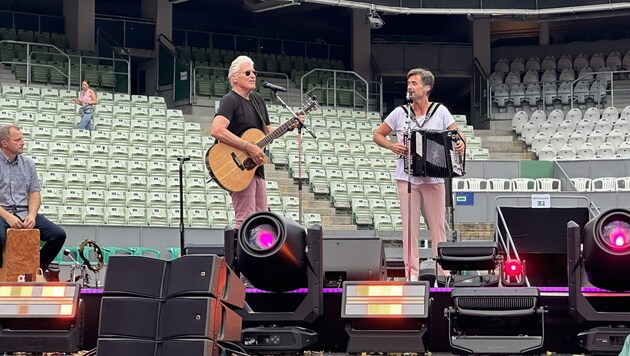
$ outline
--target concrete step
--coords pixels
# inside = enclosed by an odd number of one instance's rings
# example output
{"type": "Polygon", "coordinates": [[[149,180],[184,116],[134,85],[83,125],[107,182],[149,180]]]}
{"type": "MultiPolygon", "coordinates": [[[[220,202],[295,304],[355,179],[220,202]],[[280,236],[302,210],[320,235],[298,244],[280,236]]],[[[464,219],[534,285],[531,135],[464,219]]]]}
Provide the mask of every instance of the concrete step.
{"type": "MultiPolygon", "coordinates": [[[[305,210],[308,209],[333,209],[329,201],[307,199],[303,199],[303,206],[305,210]]],[[[328,214],[335,214],[334,210],[327,213],[328,214]]]]}
{"type": "Polygon", "coordinates": [[[484,145],[483,147],[488,149],[490,153],[524,153],[529,152],[528,149],[524,147],[519,145],[510,146],[504,145],[506,146],[494,145],[484,145]]]}
{"type": "MultiPolygon", "coordinates": [[[[305,213],[309,213],[320,214],[323,218],[324,216],[329,217],[331,217],[336,216],[334,208],[326,207],[309,207],[305,204],[303,208],[303,212],[305,213]]],[[[351,220],[347,222],[351,224],[351,220]]]]}
{"type": "Polygon", "coordinates": [[[532,152],[515,153],[507,152],[491,152],[489,153],[490,159],[505,160],[534,160],[536,157],[534,153],[532,152]]]}
{"type": "Polygon", "coordinates": [[[476,130],[474,131],[475,135],[475,137],[481,137],[483,141],[484,137],[500,136],[512,136],[514,132],[514,131],[510,129],[509,130],[505,129],[507,130],[476,130]]]}
{"type": "Polygon", "coordinates": [[[522,141],[517,139],[513,136],[490,136],[482,139],[482,144],[485,149],[492,145],[518,146],[521,146],[522,141]]]}
{"type": "Polygon", "coordinates": [[[331,225],[323,224],[323,230],[326,231],[332,231],[341,230],[345,231],[352,230],[358,230],[356,225],[331,225]]]}

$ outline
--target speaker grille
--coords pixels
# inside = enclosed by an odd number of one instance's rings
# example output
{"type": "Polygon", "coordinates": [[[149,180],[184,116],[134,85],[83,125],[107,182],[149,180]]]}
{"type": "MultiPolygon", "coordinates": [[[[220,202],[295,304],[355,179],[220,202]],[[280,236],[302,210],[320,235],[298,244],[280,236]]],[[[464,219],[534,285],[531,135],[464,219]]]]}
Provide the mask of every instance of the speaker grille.
{"type": "Polygon", "coordinates": [[[517,296],[507,297],[474,297],[461,297],[457,298],[456,303],[459,309],[483,311],[502,311],[525,310],[530,310],[535,309],[537,302],[537,298],[531,297],[521,297],[517,296]]]}
{"type": "Polygon", "coordinates": [[[496,249],[487,247],[478,247],[458,248],[452,247],[454,248],[447,248],[449,247],[440,249],[440,255],[447,257],[463,257],[486,256],[492,256],[496,254],[496,249]]]}

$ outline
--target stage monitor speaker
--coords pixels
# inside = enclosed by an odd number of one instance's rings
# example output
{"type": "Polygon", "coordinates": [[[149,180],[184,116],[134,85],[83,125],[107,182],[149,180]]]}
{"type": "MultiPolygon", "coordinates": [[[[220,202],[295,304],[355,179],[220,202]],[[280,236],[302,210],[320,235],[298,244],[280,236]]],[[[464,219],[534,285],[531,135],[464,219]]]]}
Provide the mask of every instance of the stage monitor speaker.
{"type": "Polygon", "coordinates": [[[160,300],[156,299],[131,297],[119,297],[103,296],[101,306],[99,332],[99,337],[118,337],[135,338],[156,339],[160,312],[160,300]]]}
{"type": "Polygon", "coordinates": [[[211,296],[219,299],[226,304],[239,308],[244,307],[245,293],[245,287],[236,274],[229,269],[224,259],[215,255],[186,255],[170,262],[170,269],[165,286],[167,290],[166,297],[171,298],[177,296],[211,296]]]}
{"type": "Polygon", "coordinates": [[[490,271],[496,268],[499,247],[496,241],[472,241],[442,242],[438,243],[437,249],[438,253],[437,260],[444,270],[459,271],[484,270],[490,271]]]}
{"type": "Polygon", "coordinates": [[[99,338],[97,345],[98,355],[135,356],[141,356],[155,355],[158,343],[156,340],[146,340],[126,338],[99,338]]]}
{"type": "Polygon", "coordinates": [[[161,356],[181,356],[185,355],[206,356],[224,356],[237,355],[236,353],[232,352],[219,343],[210,340],[190,339],[177,339],[173,340],[165,340],[162,344],[161,356]]]}
{"type": "Polygon", "coordinates": [[[216,255],[221,257],[225,255],[225,248],[223,244],[196,244],[190,243],[185,245],[184,250],[184,255],[196,255],[200,254],[207,255],[216,255]]]}
{"type": "Polygon", "coordinates": [[[386,259],[383,244],[381,239],[377,237],[323,237],[323,255],[324,283],[328,286],[336,285],[340,287],[343,281],[356,281],[387,280],[387,274],[386,259]]]}
{"type": "Polygon", "coordinates": [[[177,298],[167,299],[163,306],[160,325],[161,325],[161,337],[164,339],[181,338],[209,338],[216,341],[231,341],[238,342],[241,336],[242,318],[235,312],[213,298],[207,297],[203,298],[199,297],[194,298],[190,297],[188,298],[177,298]]]}
{"type": "Polygon", "coordinates": [[[139,296],[153,298],[160,298],[162,293],[162,283],[167,265],[167,261],[143,256],[113,255],[109,259],[104,289],[104,295],[126,295],[139,296]]]}

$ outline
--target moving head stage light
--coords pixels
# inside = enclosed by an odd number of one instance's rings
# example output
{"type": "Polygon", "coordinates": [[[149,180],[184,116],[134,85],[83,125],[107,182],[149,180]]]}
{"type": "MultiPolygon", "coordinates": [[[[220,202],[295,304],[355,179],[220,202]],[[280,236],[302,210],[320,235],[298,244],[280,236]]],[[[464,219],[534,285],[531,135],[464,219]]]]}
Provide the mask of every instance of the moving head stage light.
{"type": "Polygon", "coordinates": [[[272,212],[259,212],[251,215],[243,221],[237,237],[233,228],[227,227],[225,231],[226,261],[245,277],[253,286],[261,290],[276,293],[273,301],[264,306],[254,305],[246,299],[245,309],[240,312],[244,322],[255,322],[274,326],[243,329],[243,345],[247,351],[298,351],[317,341],[317,333],[296,325],[302,323],[313,323],[322,313],[323,301],[322,230],[321,225],[313,225],[305,232],[304,228],[295,222],[272,212]],[[294,309],[281,301],[283,293],[306,287],[307,291],[304,297],[294,309]],[[271,309],[262,310],[265,306],[271,309]]]}
{"type": "MultiPolygon", "coordinates": [[[[579,225],[572,221],[567,224],[567,247],[569,294],[569,312],[574,319],[579,322],[600,322],[608,324],[612,323],[630,323],[630,310],[627,303],[615,303],[616,299],[626,298],[630,297],[630,280],[627,275],[630,270],[630,211],[619,208],[607,210],[591,220],[581,230],[579,225]],[[623,293],[597,293],[598,299],[606,299],[606,310],[599,310],[592,304],[595,300],[589,300],[582,290],[584,278],[595,287],[613,292],[627,292],[623,293]]],[[[624,340],[630,331],[627,327],[612,327],[607,326],[593,328],[579,334],[578,338],[581,346],[592,352],[603,353],[617,353],[622,349],[624,340]]]]}

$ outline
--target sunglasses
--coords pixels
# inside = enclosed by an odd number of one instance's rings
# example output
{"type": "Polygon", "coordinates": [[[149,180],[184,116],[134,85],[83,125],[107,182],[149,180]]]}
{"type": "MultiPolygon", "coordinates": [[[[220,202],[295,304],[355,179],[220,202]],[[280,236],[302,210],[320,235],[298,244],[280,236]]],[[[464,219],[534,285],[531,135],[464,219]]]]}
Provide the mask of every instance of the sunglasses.
{"type": "Polygon", "coordinates": [[[249,75],[253,73],[254,76],[257,76],[257,71],[255,70],[245,70],[244,73],[246,76],[251,76],[249,75]]]}

